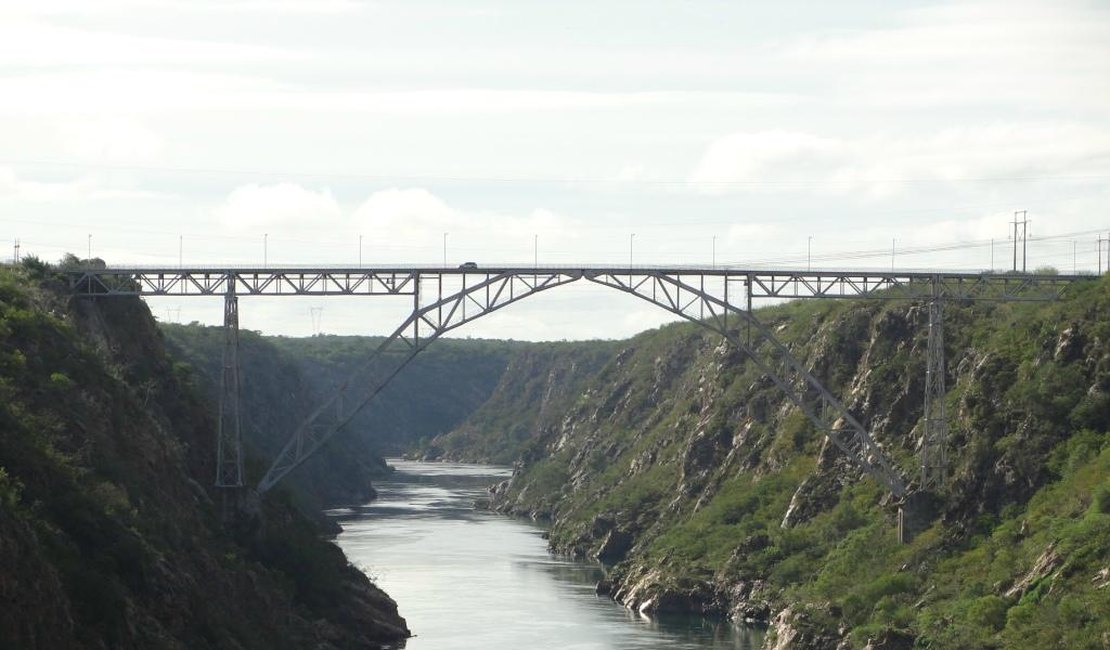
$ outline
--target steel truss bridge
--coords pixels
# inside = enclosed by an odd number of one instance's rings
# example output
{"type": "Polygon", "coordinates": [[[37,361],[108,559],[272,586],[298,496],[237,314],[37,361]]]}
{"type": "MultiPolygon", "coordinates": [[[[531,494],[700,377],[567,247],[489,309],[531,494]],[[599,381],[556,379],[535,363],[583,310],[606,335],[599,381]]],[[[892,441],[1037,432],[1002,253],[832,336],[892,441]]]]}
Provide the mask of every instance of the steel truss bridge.
{"type": "Polygon", "coordinates": [[[716,332],[747,355],[846,457],[896,497],[904,497],[909,489],[908,480],[866,429],[754,314],[752,306],[755,299],[857,299],[918,301],[927,304],[929,317],[919,488],[941,487],[945,479],[947,435],[943,308],[946,301],[1040,301],[1060,299],[1075,282],[1090,280],[1092,276],[1040,275],[949,272],[816,271],[742,269],[727,267],[661,267],[563,266],[482,268],[398,267],[161,267],[85,269],[69,273],[71,288],[79,295],[103,299],[115,296],[223,296],[225,304],[216,486],[237,489],[244,486],[242,450],[238,332],[239,296],[412,296],[412,311],[344,383],[297,427],[255,490],[262,495],[334,436],[420,352],[440,336],[485,315],[543,291],[584,280],[630,294],[716,332]]]}

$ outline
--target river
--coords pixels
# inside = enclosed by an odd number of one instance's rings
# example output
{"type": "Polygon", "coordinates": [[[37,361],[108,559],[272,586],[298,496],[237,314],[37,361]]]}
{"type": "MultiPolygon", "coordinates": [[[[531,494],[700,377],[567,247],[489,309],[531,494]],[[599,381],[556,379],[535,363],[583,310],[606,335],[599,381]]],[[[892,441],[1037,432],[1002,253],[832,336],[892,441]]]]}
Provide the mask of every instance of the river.
{"type": "Polygon", "coordinates": [[[338,519],[345,530],[336,540],[351,561],[394,598],[414,635],[404,647],[409,650],[485,649],[565,649],[588,650],[703,649],[754,650],[760,646],[761,632],[696,618],[662,622],[642,618],[605,597],[595,596],[594,587],[603,570],[600,565],[550,555],[540,525],[473,508],[474,499],[486,496],[487,486],[510,476],[508,468],[480,465],[415,462],[391,459],[397,470],[389,479],[375,483],[380,498],[365,506],[332,510],[329,514],[338,519]]]}

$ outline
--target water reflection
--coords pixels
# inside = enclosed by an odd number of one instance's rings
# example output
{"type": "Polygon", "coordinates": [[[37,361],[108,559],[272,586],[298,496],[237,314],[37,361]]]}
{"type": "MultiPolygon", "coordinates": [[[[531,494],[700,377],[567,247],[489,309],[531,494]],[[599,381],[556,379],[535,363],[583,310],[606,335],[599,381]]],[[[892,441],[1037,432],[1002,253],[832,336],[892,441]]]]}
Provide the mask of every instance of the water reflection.
{"type": "Polygon", "coordinates": [[[388,480],[376,484],[380,499],[368,505],[330,511],[345,529],[337,541],[352,561],[395,598],[415,635],[407,644],[407,650],[544,648],[597,649],[712,648],[746,650],[758,649],[762,634],[726,623],[684,618],[657,621],[645,619],[606,598],[594,595],[594,586],[603,573],[601,565],[550,556],[541,526],[473,508],[474,500],[486,496],[486,487],[511,475],[507,468],[449,463],[419,463],[391,459],[397,470],[388,480]]]}

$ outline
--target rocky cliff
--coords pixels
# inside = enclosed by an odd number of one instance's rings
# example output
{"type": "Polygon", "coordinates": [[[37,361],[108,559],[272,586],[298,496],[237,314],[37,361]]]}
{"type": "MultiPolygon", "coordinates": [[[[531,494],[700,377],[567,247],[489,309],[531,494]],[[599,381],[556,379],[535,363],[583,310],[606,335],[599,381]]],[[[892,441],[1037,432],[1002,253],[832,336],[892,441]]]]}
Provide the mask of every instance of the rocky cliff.
{"type": "MultiPolygon", "coordinates": [[[[1066,301],[1048,304],[948,304],[946,312],[950,477],[939,492],[915,492],[910,503],[898,504],[845,459],[741,352],[693,324],[676,325],[630,339],[555,409],[534,411],[523,442],[516,423],[481,417],[487,440],[498,435],[522,447],[518,472],[495,490],[494,503],[504,511],[552,520],[551,545],[559,552],[598,557],[614,565],[609,588],[617,600],[645,614],[696,613],[772,624],[767,647],[892,648],[918,644],[931,647],[1097,647],[1110,641],[1110,406],[1110,280],[1077,288],[1066,301]],[[909,544],[897,543],[895,518],[899,504],[912,511],[915,536],[909,544]]],[[[839,395],[911,479],[915,478],[922,419],[927,313],[922,306],[896,303],[806,302],[766,308],[758,314],[833,393],[839,395]]],[[[533,392],[513,388],[543,383],[555,365],[513,363],[492,400],[537,402],[533,392]]],[[[464,424],[457,439],[466,439],[473,427],[464,424]]]]}
{"type": "Polygon", "coordinates": [[[339,549],[320,539],[320,530],[291,509],[287,496],[266,500],[256,520],[229,526],[221,520],[221,494],[212,488],[214,425],[212,415],[164,353],[162,340],[145,305],[136,300],[89,301],[68,299],[63,282],[48,267],[32,261],[21,268],[0,268],[0,603],[0,646],[56,648],[226,648],[377,647],[408,635],[393,601],[348,564],[339,549]]]}

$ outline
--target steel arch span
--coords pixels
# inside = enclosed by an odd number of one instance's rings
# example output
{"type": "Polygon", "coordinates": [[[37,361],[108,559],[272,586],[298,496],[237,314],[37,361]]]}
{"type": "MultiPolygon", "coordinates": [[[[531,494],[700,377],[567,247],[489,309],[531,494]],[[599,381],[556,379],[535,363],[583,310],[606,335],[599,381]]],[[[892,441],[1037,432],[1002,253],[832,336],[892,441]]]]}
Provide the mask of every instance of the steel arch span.
{"type": "Polygon", "coordinates": [[[786,394],[789,399],[856,465],[898,498],[906,495],[906,482],[893,462],[841,402],[828,391],[750,311],[750,292],[747,288],[738,295],[746,301],[744,308],[729,301],[729,282],[691,284],[680,275],[663,272],[627,273],[579,270],[554,273],[499,273],[445,296],[439,281],[440,293],[424,304],[419,286],[415,289],[413,313],[377,348],[370,358],[297,428],[255,490],[264,494],[335,435],[395,377],[414,357],[444,333],[539,292],[586,278],[590,282],[631,294],[719,334],[750,357],[786,394]]]}

